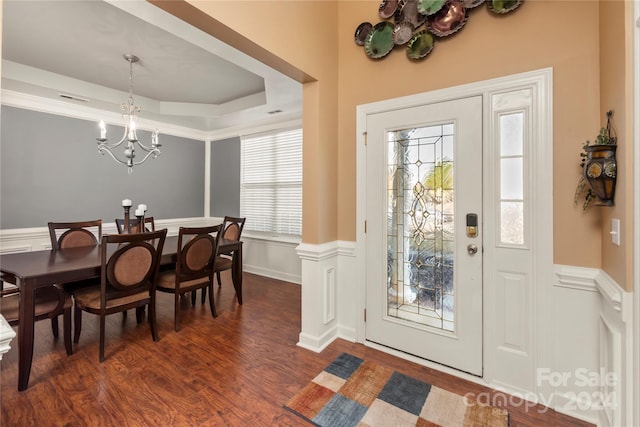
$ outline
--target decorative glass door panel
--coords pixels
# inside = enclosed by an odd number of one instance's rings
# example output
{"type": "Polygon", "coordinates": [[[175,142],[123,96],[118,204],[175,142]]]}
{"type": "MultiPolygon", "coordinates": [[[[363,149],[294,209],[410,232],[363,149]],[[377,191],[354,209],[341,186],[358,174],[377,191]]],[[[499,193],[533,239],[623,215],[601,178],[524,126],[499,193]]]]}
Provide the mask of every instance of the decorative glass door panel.
{"type": "Polygon", "coordinates": [[[482,97],[473,97],[375,113],[367,116],[366,183],[366,340],[477,375],[482,372],[482,97]],[[477,225],[474,232],[467,230],[467,216],[474,218],[477,225]]]}
{"type": "Polygon", "coordinates": [[[387,132],[388,164],[387,239],[388,244],[387,277],[388,292],[387,315],[448,331],[454,331],[454,246],[455,230],[454,201],[454,127],[451,123],[387,132]]]}

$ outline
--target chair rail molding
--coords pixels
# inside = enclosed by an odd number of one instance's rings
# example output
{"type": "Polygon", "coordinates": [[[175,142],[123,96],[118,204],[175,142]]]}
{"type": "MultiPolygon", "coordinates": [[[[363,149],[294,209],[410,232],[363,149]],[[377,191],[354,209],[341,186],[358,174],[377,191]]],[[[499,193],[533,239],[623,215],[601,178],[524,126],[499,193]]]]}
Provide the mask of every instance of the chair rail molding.
{"type": "MultiPolygon", "coordinates": [[[[48,227],[33,227],[31,228],[9,229],[0,230],[0,254],[15,252],[22,252],[36,250],[46,250],[51,249],[51,245],[48,227]]],[[[178,234],[178,230],[180,226],[188,226],[193,227],[218,224],[222,222],[222,218],[211,218],[197,217],[193,218],[183,218],[156,220],[156,229],[168,228],[167,236],[174,236],[178,234]]],[[[103,234],[118,234],[116,226],[114,221],[103,222],[103,234]]]]}

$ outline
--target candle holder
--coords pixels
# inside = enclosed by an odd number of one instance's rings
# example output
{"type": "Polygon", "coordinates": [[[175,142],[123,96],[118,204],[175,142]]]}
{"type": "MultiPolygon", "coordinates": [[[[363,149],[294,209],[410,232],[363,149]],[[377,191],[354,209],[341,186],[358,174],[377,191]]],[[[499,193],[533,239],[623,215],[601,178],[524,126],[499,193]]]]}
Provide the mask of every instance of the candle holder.
{"type": "Polygon", "coordinates": [[[130,211],[131,207],[129,206],[123,206],[124,210],[124,231],[125,229],[127,234],[130,234],[130,211]]]}
{"type": "Polygon", "coordinates": [[[137,213],[136,212],[136,217],[138,221],[137,230],[138,233],[143,233],[144,231],[144,212],[141,216],[137,213]]]}

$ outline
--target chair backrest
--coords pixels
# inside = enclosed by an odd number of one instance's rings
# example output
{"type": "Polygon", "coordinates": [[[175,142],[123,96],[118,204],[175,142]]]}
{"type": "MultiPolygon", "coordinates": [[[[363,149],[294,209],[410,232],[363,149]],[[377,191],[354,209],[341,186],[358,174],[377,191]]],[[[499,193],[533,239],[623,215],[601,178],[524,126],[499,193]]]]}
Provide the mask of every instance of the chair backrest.
{"type": "Polygon", "coordinates": [[[162,251],[167,233],[167,228],[158,231],[146,233],[105,235],[102,239],[101,264],[101,306],[105,308],[107,299],[121,298],[138,293],[155,289],[162,251]]]}
{"type": "Polygon", "coordinates": [[[89,246],[95,246],[102,238],[102,219],[97,220],[70,222],[48,222],[51,244],[53,249],[59,249],[89,246]]]}
{"type": "Polygon", "coordinates": [[[204,227],[179,227],[178,246],[176,268],[176,279],[180,282],[197,279],[213,275],[213,268],[218,249],[219,243],[223,228],[222,224],[204,227]]]}
{"type": "Polygon", "coordinates": [[[224,228],[224,232],[223,237],[229,240],[238,240],[240,239],[246,218],[233,217],[229,216],[225,216],[223,224],[224,228]]]}
{"type": "MultiPolygon", "coordinates": [[[[145,231],[147,232],[152,231],[156,231],[154,217],[150,216],[144,218],[145,226],[145,231]]],[[[124,220],[125,219],[119,218],[115,220],[118,234],[122,234],[125,231],[124,220]]],[[[133,232],[137,232],[137,229],[139,222],[137,218],[130,218],[129,223],[131,228],[133,232]]]]}

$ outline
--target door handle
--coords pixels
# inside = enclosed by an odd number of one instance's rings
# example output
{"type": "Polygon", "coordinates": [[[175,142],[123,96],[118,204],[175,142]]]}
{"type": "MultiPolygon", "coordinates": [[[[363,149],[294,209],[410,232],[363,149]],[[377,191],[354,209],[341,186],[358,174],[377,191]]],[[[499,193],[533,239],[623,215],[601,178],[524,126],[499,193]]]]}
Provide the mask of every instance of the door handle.
{"type": "Polygon", "coordinates": [[[470,255],[473,255],[477,253],[478,252],[478,248],[477,245],[473,244],[469,244],[467,247],[467,250],[470,255]]]}

